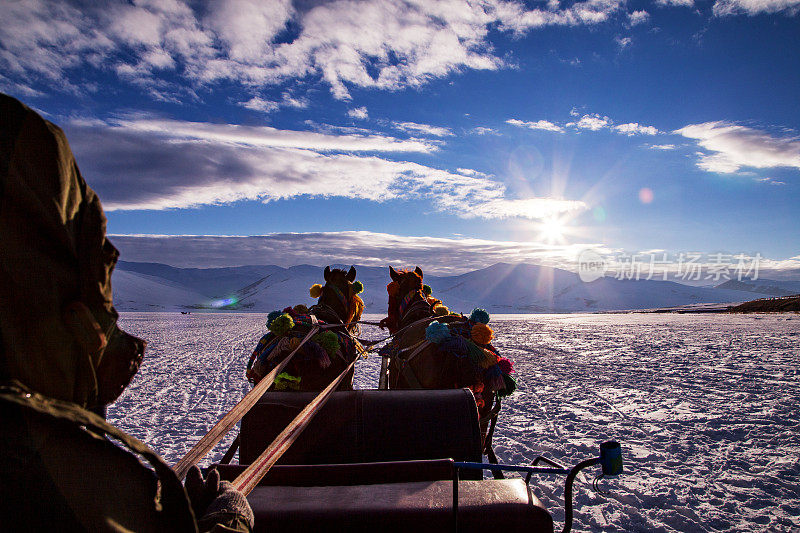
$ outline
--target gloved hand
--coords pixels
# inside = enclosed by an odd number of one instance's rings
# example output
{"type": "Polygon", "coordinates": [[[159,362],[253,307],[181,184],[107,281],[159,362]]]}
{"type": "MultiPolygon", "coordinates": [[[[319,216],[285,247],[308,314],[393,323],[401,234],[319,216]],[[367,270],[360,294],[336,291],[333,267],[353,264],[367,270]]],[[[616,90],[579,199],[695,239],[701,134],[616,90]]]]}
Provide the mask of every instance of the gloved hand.
{"type": "Polygon", "coordinates": [[[220,481],[220,476],[216,469],[210,471],[205,481],[200,470],[197,466],[192,466],[186,476],[185,487],[190,500],[201,531],[209,530],[217,524],[230,524],[232,519],[237,516],[243,518],[252,530],[254,522],[254,516],[251,508],[245,496],[240,492],[234,489],[231,483],[227,481],[220,481]]]}

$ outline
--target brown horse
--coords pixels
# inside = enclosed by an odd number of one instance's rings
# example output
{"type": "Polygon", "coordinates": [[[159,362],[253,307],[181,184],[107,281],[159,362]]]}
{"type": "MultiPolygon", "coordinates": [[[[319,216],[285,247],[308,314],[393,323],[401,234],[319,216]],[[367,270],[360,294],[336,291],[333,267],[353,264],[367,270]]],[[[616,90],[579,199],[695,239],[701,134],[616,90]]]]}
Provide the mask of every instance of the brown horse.
{"type": "Polygon", "coordinates": [[[393,389],[439,389],[469,387],[476,395],[484,451],[493,462],[497,462],[491,447],[491,436],[500,406],[495,391],[484,390],[476,371],[468,357],[457,357],[441,349],[435,344],[426,344],[426,329],[433,320],[447,324],[466,323],[467,319],[461,315],[443,314],[441,302],[426,295],[423,289],[423,272],[418,266],[412,271],[396,271],[390,266],[391,283],[388,288],[390,293],[388,317],[384,321],[392,333],[397,333],[394,341],[394,355],[389,362],[389,387],[393,389]]]}
{"type": "MultiPolygon", "coordinates": [[[[294,356],[285,369],[285,374],[272,386],[270,390],[320,391],[329,385],[358,355],[352,338],[358,334],[358,325],[353,323],[359,320],[363,311],[363,304],[354,287],[356,272],[354,266],[348,271],[326,267],[324,271],[324,286],[314,285],[310,293],[319,300],[310,309],[300,306],[284,310],[292,319],[294,326],[287,332],[275,335],[274,330],[263,337],[251,358],[252,367],[248,372],[248,378],[255,383],[296,347],[312,326],[312,316],[326,324],[342,324],[339,328],[326,328],[321,334],[326,335],[337,334],[340,349],[332,354],[324,353],[323,343],[319,338],[319,333],[306,342],[294,356]],[[270,345],[274,345],[275,355],[269,349],[270,345]],[[263,357],[258,350],[265,346],[263,357]]],[[[354,372],[352,368],[336,390],[351,390],[354,372]]]]}

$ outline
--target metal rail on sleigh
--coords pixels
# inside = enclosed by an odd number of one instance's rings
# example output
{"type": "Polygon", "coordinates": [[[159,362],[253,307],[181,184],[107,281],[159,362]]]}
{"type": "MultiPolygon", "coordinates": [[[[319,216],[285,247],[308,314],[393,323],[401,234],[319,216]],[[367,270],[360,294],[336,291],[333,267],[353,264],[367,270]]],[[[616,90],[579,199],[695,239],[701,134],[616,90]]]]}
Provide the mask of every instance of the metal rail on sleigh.
{"type": "Polygon", "coordinates": [[[584,468],[600,464],[602,473],[594,482],[605,476],[615,476],[621,474],[623,469],[623,464],[620,443],[613,441],[607,441],[600,444],[600,456],[582,461],[570,469],[564,467],[546,458],[540,456],[535,459],[532,466],[522,466],[486,463],[464,462],[455,462],[453,476],[453,523],[454,531],[458,531],[459,476],[461,469],[471,469],[526,473],[525,482],[528,486],[533,474],[541,474],[562,475],[566,473],[564,498],[565,522],[562,533],[568,533],[572,530],[573,514],[572,489],[575,478],[584,468]],[[550,465],[549,467],[543,467],[535,466],[540,462],[550,465]]]}

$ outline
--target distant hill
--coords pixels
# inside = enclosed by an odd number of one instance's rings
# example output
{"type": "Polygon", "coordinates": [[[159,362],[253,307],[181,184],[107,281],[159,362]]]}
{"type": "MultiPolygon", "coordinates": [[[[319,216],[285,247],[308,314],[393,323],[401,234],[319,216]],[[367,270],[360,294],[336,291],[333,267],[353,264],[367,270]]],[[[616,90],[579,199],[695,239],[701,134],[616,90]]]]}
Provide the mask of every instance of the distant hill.
{"type": "Polygon", "coordinates": [[[729,312],[738,313],[780,312],[800,312],[800,294],[791,296],[755,300],[743,303],[729,308],[729,312]]]}
{"type": "Polygon", "coordinates": [[[717,286],[715,288],[743,291],[778,296],[788,296],[800,293],[800,281],[782,281],[766,279],[753,280],[745,278],[741,280],[729,280],[717,286]]]}
{"type": "MultiPolygon", "coordinates": [[[[468,313],[476,306],[496,313],[582,312],[646,309],[709,303],[743,302],[771,294],[720,286],[715,288],[695,287],[667,281],[643,280],[639,281],[602,278],[589,283],[582,282],[577,274],[564,270],[536,265],[499,263],[486,268],[455,276],[425,276],[425,282],[433,288],[434,294],[454,311],[468,313]]],[[[286,268],[270,265],[202,269],[194,268],[187,269],[152,263],[119,262],[113,280],[115,303],[120,310],[141,310],[218,309],[266,312],[292,305],[314,303],[307,292],[312,283],[323,283],[323,267],[303,265],[286,268]]],[[[368,313],[385,313],[387,302],[386,284],[390,281],[387,267],[356,266],[359,280],[366,286],[362,295],[368,313]]]]}

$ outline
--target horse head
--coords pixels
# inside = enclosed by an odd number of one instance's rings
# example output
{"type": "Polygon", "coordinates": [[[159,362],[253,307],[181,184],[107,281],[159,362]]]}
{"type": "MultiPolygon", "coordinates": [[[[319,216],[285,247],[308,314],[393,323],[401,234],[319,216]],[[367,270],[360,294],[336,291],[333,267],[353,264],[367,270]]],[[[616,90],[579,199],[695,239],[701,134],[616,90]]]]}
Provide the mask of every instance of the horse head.
{"type": "Polygon", "coordinates": [[[324,310],[330,309],[342,323],[348,323],[358,321],[363,311],[363,303],[357,295],[360,291],[355,287],[361,283],[356,283],[356,269],[352,265],[347,273],[345,270],[326,266],[324,270],[325,285],[322,287],[317,306],[324,310]]]}
{"type": "Polygon", "coordinates": [[[423,318],[432,314],[432,309],[423,290],[423,272],[418,266],[412,271],[397,271],[390,266],[390,276],[393,282],[386,288],[389,292],[389,321],[390,329],[397,330],[401,325],[409,323],[413,319],[423,318]]]}

